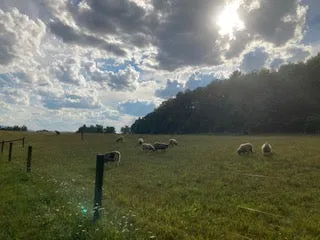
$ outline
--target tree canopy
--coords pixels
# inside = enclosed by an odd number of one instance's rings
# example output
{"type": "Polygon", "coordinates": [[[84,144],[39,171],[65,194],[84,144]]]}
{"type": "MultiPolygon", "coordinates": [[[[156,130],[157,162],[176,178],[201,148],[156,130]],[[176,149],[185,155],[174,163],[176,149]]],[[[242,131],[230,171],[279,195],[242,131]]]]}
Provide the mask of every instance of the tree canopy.
{"type": "Polygon", "coordinates": [[[265,69],[246,74],[237,71],[230,75],[229,79],[212,81],[208,86],[178,93],[175,98],[168,99],[151,113],[142,118],[137,119],[131,126],[131,133],[150,133],[154,134],[163,133],[293,133],[318,131],[320,127],[320,54],[304,63],[282,65],[278,71],[273,71],[265,69]]]}
{"type": "Polygon", "coordinates": [[[91,125],[88,127],[84,124],[83,126],[79,128],[77,132],[92,133],[115,133],[115,127],[111,126],[106,126],[105,128],[101,125],[97,124],[94,126],[95,125],[91,125]]]}

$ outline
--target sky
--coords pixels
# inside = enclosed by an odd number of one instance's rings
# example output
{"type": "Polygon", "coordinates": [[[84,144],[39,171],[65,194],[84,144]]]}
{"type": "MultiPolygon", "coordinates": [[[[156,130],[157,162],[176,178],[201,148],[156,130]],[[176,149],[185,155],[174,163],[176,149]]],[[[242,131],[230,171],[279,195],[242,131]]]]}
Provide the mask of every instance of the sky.
{"type": "Polygon", "coordinates": [[[130,125],[138,118],[151,112],[164,101],[185,90],[205,86],[215,79],[226,79],[235,69],[245,73],[263,68],[278,69],[282,64],[304,61],[320,52],[320,0],[145,0],[0,0],[0,126],[24,125],[33,130],[43,129],[65,131],[75,131],[82,125],[100,124],[104,126],[115,126],[117,131],[125,125],[130,125]]]}

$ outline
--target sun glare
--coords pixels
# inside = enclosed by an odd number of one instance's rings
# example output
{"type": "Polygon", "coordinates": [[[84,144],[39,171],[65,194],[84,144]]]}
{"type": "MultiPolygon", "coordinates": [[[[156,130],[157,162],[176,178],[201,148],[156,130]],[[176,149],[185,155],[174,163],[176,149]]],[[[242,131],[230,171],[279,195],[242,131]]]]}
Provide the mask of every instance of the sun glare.
{"type": "Polygon", "coordinates": [[[243,22],[239,17],[237,11],[240,5],[240,1],[232,1],[234,2],[227,3],[223,10],[217,18],[216,20],[216,24],[217,24],[220,30],[219,29],[219,34],[223,36],[228,35],[230,40],[235,38],[233,32],[242,30],[246,27],[245,26],[243,22]]]}

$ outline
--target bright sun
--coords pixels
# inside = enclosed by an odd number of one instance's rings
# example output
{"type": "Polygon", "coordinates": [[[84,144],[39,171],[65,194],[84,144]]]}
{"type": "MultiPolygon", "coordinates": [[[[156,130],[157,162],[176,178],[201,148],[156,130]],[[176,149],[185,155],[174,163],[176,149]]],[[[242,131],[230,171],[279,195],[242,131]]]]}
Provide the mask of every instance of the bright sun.
{"type": "Polygon", "coordinates": [[[219,32],[220,35],[225,36],[223,35],[228,35],[230,40],[235,38],[233,34],[235,30],[236,31],[239,31],[244,29],[245,27],[243,22],[239,17],[237,11],[240,5],[240,1],[234,1],[229,3],[224,7],[224,8],[220,15],[216,18],[216,23],[220,29],[219,32]]]}

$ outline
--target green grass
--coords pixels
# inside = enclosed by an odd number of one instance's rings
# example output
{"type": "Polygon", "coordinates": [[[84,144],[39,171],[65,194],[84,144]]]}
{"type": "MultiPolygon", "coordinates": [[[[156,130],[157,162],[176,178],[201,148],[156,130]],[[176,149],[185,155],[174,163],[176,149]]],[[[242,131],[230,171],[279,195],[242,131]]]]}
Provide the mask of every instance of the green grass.
{"type": "MultiPolygon", "coordinates": [[[[125,136],[125,143],[115,143],[116,135],[85,134],[83,142],[78,134],[60,134],[62,135],[26,133],[26,147],[15,144],[11,163],[7,161],[8,145],[0,161],[0,229],[4,229],[0,234],[0,239],[174,239],[320,239],[320,158],[319,138],[308,136],[226,136],[194,135],[174,136],[179,142],[179,146],[171,148],[167,152],[150,153],[142,152],[137,143],[138,137],[143,137],[147,142],[166,141],[173,136],[155,135],[135,135],[125,136]],[[111,150],[120,150],[122,157],[119,168],[114,164],[105,166],[102,204],[104,208],[102,217],[97,225],[91,224],[92,214],[95,172],[95,159],[97,153],[104,153],[111,150]],[[239,144],[248,141],[254,144],[255,152],[254,156],[238,156],[235,151],[239,144]],[[33,145],[32,173],[28,175],[24,172],[28,144],[33,145]],[[267,140],[274,147],[275,153],[272,157],[263,157],[258,149],[267,140]],[[82,209],[87,209],[88,213],[82,213],[82,209]]],[[[23,133],[0,132],[0,140],[21,137],[23,133]]]]}

